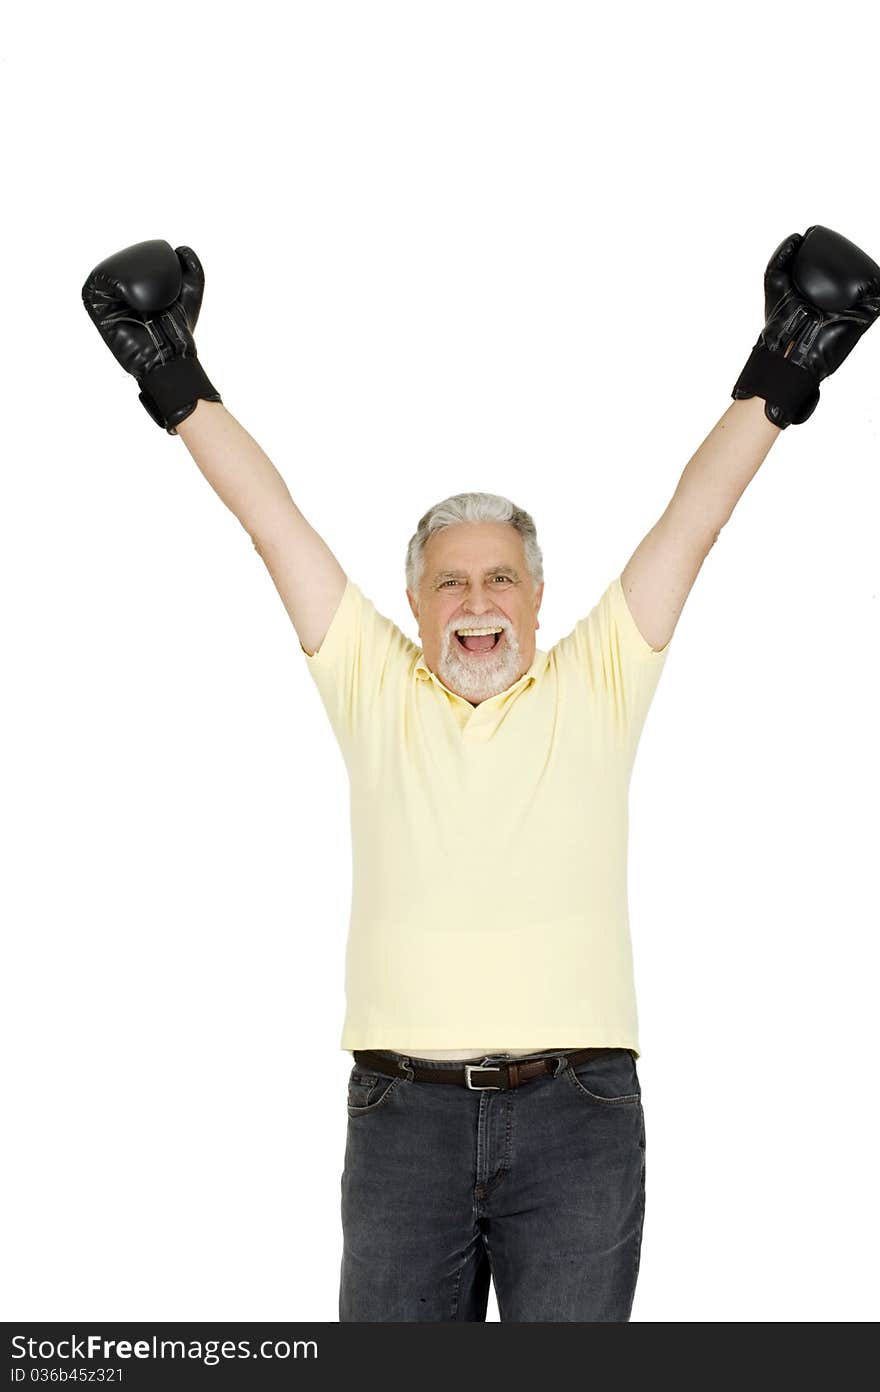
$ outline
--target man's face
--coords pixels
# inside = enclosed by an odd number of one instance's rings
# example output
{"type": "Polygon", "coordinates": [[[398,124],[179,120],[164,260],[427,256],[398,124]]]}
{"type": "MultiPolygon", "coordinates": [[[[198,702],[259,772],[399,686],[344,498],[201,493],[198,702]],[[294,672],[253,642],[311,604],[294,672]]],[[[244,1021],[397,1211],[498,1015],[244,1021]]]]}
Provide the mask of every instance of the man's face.
{"type": "Polygon", "coordinates": [[[527,567],[521,534],[508,523],[462,523],[443,528],[430,537],[424,549],[424,569],[418,595],[407,589],[408,600],[419,626],[425,663],[448,688],[474,705],[511,687],[534,661],[538,611],[544,590],[543,581],[536,592],[527,567]],[[502,631],[494,647],[483,651],[468,651],[456,635],[456,629],[500,627],[502,631]]]}

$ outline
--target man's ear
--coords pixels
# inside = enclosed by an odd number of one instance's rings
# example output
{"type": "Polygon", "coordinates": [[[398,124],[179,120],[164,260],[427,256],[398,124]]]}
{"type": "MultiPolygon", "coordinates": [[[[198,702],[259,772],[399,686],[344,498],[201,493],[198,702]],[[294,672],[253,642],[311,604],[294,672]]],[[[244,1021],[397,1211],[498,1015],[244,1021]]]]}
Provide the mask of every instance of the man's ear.
{"type": "Polygon", "coordinates": [[[544,582],[542,581],[536,592],[536,630],[540,625],[538,620],[537,622],[537,616],[543,596],[544,588],[544,582]]]}
{"type": "Polygon", "coordinates": [[[414,616],[418,623],[418,603],[412,591],[407,588],[406,592],[409,603],[414,616]]]}

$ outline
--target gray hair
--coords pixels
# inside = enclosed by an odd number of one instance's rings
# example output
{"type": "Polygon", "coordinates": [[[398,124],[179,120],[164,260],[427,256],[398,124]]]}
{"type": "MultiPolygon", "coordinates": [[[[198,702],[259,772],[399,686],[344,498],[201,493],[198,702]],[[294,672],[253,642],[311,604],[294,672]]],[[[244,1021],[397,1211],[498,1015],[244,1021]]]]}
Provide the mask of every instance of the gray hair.
{"type": "Polygon", "coordinates": [[[446,527],[462,523],[506,523],[512,525],[522,536],[526,560],[536,591],[543,580],[543,561],[534,521],[528,513],[503,496],[482,492],[472,492],[454,495],[432,506],[422,517],[407,547],[405,567],[407,588],[417,596],[424,571],[424,548],[431,535],[446,527]]]}

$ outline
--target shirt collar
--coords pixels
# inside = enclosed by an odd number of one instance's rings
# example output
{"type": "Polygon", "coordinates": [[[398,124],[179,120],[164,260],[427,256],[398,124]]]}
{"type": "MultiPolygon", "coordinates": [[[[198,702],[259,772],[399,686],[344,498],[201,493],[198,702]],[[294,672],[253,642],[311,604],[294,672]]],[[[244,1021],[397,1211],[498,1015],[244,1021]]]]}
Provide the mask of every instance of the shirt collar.
{"type": "MultiPolygon", "coordinates": [[[[533,661],[529,669],[524,673],[508,689],[496,695],[505,696],[520,687],[530,685],[536,681],[546,659],[546,653],[536,648],[533,661]]],[[[417,680],[426,681],[432,681],[443,690],[448,691],[441,679],[426,665],[423,650],[415,666],[415,673],[417,680]]],[[[457,693],[449,693],[457,696],[457,693]]]]}

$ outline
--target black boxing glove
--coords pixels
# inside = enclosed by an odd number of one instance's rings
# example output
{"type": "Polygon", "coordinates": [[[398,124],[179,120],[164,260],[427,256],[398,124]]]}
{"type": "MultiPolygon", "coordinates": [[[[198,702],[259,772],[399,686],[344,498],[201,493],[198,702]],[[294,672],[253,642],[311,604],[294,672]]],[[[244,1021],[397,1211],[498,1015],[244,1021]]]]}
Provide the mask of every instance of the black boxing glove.
{"type": "Polygon", "coordinates": [[[198,399],[221,402],[221,397],[207,377],[198,360],[193,335],[201,307],[205,280],[202,266],[192,249],[184,246],[173,249],[166,240],[151,240],[137,243],[111,255],[94,268],[82,288],[82,301],[108,347],[122,367],[135,377],[141,389],[139,399],[153,420],[171,434],[177,434],[175,427],[195,410],[198,399]]]}
{"type": "Polygon", "coordinates": [[[765,417],[781,428],[807,421],[819,402],[819,382],[834,373],[880,313],[880,266],[845,237],[821,225],[812,225],[803,236],[795,233],[780,244],[771,258],[764,275],[766,324],[731,394],[735,400],[757,396],[765,399],[765,417]]]}

